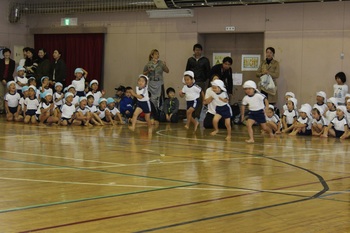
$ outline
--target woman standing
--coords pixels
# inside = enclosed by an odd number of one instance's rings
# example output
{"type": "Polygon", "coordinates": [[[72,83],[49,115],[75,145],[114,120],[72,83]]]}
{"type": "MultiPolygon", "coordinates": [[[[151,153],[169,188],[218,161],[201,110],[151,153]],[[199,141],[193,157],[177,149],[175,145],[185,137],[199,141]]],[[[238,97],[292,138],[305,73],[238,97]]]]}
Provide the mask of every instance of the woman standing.
{"type": "Polygon", "coordinates": [[[56,49],[55,51],[54,49],[53,55],[54,61],[52,65],[51,74],[52,79],[50,80],[50,84],[53,85],[57,82],[58,82],[62,83],[65,87],[66,73],[66,65],[64,61],[62,60],[60,51],[56,49]]]}
{"type": "Polygon", "coordinates": [[[35,51],[33,48],[29,48],[26,54],[27,57],[25,63],[24,67],[26,70],[26,78],[35,77],[36,70],[38,65],[36,56],[35,51]]]}
{"type": "Polygon", "coordinates": [[[38,50],[38,60],[37,62],[38,66],[36,72],[36,79],[38,84],[39,84],[42,77],[45,76],[50,76],[51,66],[50,61],[46,52],[45,49],[42,48],[38,50]]]}
{"type": "Polygon", "coordinates": [[[2,53],[4,58],[2,59],[0,59],[0,75],[1,79],[0,92],[0,113],[3,113],[4,111],[4,98],[6,91],[6,86],[7,82],[12,81],[14,80],[13,75],[15,68],[15,62],[14,60],[10,58],[11,54],[11,50],[7,48],[6,48],[2,50],[2,53]]]}
{"type": "MultiPolygon", "coordinates": [[[[264,75],[270,75],[276,87],[277,87],[276,80],[279,76],[279,62],[273,59],[275,54],[275,49],[272,47],[268,47],[266,50],[266,58],[260,65],[256,74],[257,77],[259,78],[264,75]]],[[[277,100],[277,91],[275,95],[269,94],[263,91],[260,91],[267,97],[270,104],[276,104],[277,100]]]]}
{"type": "Polygon", "coordinates": [[[150,54],[149,57],[149,62],[145,65],[144,69],[143,74],[148,76],[149,80],[148,89],[151,95],[150,98],[151,102],[153,103],[157,110],[159,110],[160,106],[160,102],[163,97],[164,99],[164,87],[163,72],[169,73],[169,69],[167,66],[165,61],[163,61],[159,60],[159,52],[157,49],[153,49],[150,54]]]}

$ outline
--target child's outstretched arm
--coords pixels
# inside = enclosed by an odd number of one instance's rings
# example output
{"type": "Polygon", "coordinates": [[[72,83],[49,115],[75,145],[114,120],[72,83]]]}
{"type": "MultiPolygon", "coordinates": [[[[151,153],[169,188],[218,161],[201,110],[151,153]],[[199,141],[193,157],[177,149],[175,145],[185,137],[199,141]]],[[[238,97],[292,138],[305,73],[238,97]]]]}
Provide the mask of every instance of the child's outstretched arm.
{"type": "Polygon", "coordinates": [[[185,95],[186,94],[182,92],[182,90],[179,91],[179,95],[182,99],[185,95]]]}

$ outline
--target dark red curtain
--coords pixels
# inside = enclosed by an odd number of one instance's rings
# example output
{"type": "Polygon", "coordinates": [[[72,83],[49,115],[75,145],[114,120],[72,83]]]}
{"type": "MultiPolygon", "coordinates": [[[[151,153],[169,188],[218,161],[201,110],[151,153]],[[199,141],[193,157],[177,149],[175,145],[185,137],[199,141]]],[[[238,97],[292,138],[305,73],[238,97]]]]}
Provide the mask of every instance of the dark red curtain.
{"type": "Polygon", "coordinates": [[[100,88],[102,87],[103,67],[104,43],[104,33],[99,33],[97,34],[38,34],[34,35],[34,41],[35,49],[45,48],[51,61],[53,61],[52,55],[54,50],[58,50],[62,52],[61,58],[65,61],[67,68],[66,85],[70,85],[73,79],[75,79],[74,74],[74,70],[79,67],[85,69],[88,73],[87,81],[94,79],[98,80],[100,84],[100,88]]]}

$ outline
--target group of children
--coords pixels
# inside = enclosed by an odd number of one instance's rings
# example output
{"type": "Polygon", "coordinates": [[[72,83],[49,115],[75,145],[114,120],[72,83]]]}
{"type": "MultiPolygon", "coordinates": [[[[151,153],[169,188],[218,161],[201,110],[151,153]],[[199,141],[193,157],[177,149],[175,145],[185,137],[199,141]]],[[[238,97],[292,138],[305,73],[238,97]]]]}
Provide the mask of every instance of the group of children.
{"type": "MultiPolygon", "coordinates": [[[[64,89],[62,83],[57,82],[53,84],[54,92],[50,85],[49,77],[45,76],[41,78],[41,86],[37,88],[35,77],[26,78],[24,74],[25,69],[21,66],[16,68],[17,74],[13,81],[9,81],[7,84],[8,91],[5,96],[5,101],[6,117],[8,121],[22,121],[25,123],[56,124],[65,126],[68,125],[82,125],[89,126],[93,125],[118,124],[125,124],[122,114],[116,106],[116,102],[114,98],[104,98],[105,92],[97,89],[99,84],[97,80],[93,80],[87,83],[86,79],[88,72],[81,68],[77,68],[74,73],[75,78],[69,86],[64,89]]],[[[128,90],[125,95],[120,101],[123,106],[123,114],[126,118],[132,116],[133,110],[131,92],[128,90]]]]}
{"type": "MultiPolygon", "coordinates": [[[[125,88],[117,99],[104,97],[105,91],[99,91],[98,80],[93,80],[87,83],[86,79],[88,72],[80,67],[74,71],[75,79],[65,90],[60,82],[54,83],[54,92],[50,87],[49,78],[45,76],[41,78],[41,85],[37,90],[35,77],[26,79],[24,73],[25,69],[19,65],[17,69],[17,75],[14,80],[7,83],[8,92],[5,96],[5,105],[7,121],[23,121],[27,123],[32,123],[68,125],[83,125],[87,126],[96,125],[132,123],[129,128],[134,131],[141,113],[149,128],[152,124],[151,117],[152,109],[148,89],[148,78],[145,74],[139,76],[135,91],[130,87],[125,88]]],[[[316,103],[312,108],[310,104],[303,104],[299,110],[297,106],[297,100],[292,92],[286,92],[286,103],[283,107],[281,118],[275,114],[275,107],[269,104],[265,96],[258,90],[255,81],[247,80],[243,85],[246,96],[242,99],[241,112],[241,121],[247,124],[249,138],[246,143],[254,143],[252,126],[257,123],[261,125],[263,133],[271,135],[283,133],[289,133],[289,135],[311,135],[325,137],[332,136],[344,139],[350,136],[349,126],[350,118],[350,94],[347,94],[346,75],[341,72],[336,75],[337,84],[334,85],[334,92],[336,97],[326,98],[326,93],[322,91],[317,92],[316,103]]],[[[214,130],[209,134],[216,135],[219,131],[218,123],[223,118],[227,131],[226,141],[231,139],[231,128],[232,110],[229,104],[229,99],[226,88],[223,82],[218,76],[214,75],[211,82],[211,86],[207,89],[205,95],[200,87],[195,82],[194,72],[186,71],[183,76],[184,85],[178,96],[186,98],[186,111],[187,121],[184,128],[189,129],[192,122],[195,132],[199,125],[194,112],[201,107],[203,102],[214,115],[212,122],[214,130]]],[[[173,88],[167,88],[168,98],[164,101],[160,115],[160,120],[167,122],[178,122],[179,101],[173,88]]]]}

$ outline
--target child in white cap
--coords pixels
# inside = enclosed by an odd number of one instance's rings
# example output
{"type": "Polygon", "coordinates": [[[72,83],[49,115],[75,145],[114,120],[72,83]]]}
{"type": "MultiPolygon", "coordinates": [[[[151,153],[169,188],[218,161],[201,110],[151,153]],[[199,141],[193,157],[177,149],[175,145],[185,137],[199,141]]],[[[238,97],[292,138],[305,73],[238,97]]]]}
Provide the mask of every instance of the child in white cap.
{"type": "Polygon", "coordinates": [[[336,109],[338,105],[338,102],[336,98],[334,97],[332,97],[327,100],[327,109],[325,113],[323,114],[328,122],[328,123],[332,121],[336,116],[336,109]]]}
{"type": "Polygon", "coordinates": [[[5,95],[4,99],[5,101],[5,105],[6,117],[7,121],[22,121],[23,119],[24,118],[20,115],[21,107],[19,104],[19,101],[21,97],[19,93],[17,93],[16,89],[16,85],[14,81],[10,81],[8,82],[7,83],[7,87],[8,91],[5,95]]]}
{"type": "Polygon", "coordinates": [[[39,89],[40,93],[49,92],[50,92],[51,95],[53,95],[53,91],[49,86],[49,77],[47,76],[43,76],[41,79],[41,87],[39,89]]]}
{"type": "Polygon", "coordinates": [[[137,100],[137,106],[133,114],[133,116],[131,120],[132,125],[128,128],[133,131],[134,131],[136,126],[138,116],[143,112],[145,115],[145,121],[147,122],[148,128],[149,129],[151,129],[152,125],[150,117],[151,115],[151,107],[149,95],[148,90],[148,84],[149,78],[145,75],[139,75],[138,81],[137,82],[138,84],[136,88],[136,93],[131,89],[130,91],[132,96],[134,96],[137,100]]]}
{"type": "Polygon", "coordinates": [[[311,131],[312,129],[312,135],[315,136],[319,136],[323,134],[325,127],[329,126],[328,125],[328,122],[326,118],[322,115],[318,108],[313,108],[312,111],[312,118],[313,118],[312,122],[312,126],[311,131]]]}
{"type": "Polygon", "coordinates": [[[112,123],[112,125],[115,125],[115,123],[125,124],[120,113],[120,112],[116,106],[116,102],[115,101],[112,97],[108,97],[110,98],[107,98],[107,111],[106,113],[107,117],[107,121],[112,123]]]}
{"type": "Polygon", "coordinates": [[[189,129],[190,125],[190,123],[193,123],[194,127],[194,131],[196,131],[200,123],[196,120],[194,115],[197,109],[201,109],[201,104],[199,100],[199,99],[202,95],[202,99],[204,99],[204,95],[202,91],[201,87],[195,84],[194,73],[191,71],[185,71],[183,77],[183,83],[185,84],[179,94],[180,97],[185,97],[187,106],[186,114],[187,118],[187,121],[185,127],[187,129],[189,129]]]}
{"type": "Polygon", "coordinates": [[[57,116],[56,111],[56,106],[53,101],[52,93],[50,91],[46,91],[42,93],[41,94],[41,101],[39,105],[38,109],[36,113],[40,124],[46,124],[46,123],[50,124],[54,123],[58,123],[59,119],[57,116]]]}
{"type": "Polygon", "coordinates": [[[24,111],[23,109],[24,115],[24,123],[27,123],[32,122],[30,123],[35,124],[37,123],[36,112],[38,108],[39,104],[39,102],[37,98],[36,97],[36,87],[32,85],[30,85],[28,89],[28,96],[25,100],[24,105],[24,111]]]}
{"type": "Polygon", "coordinates": [[[76,120],[81,121],[81,125],[88,126],[92,126],[90,123],[90,122],[92,118],[92,114],[88,108],[86,107],[87,105],[87,98],[85,97],[80,97],[79,100],[79,105],[76,109],[76,120]]]}
{"type": "Polygon", "coordinates": [[[287,112],[288,106],[287,108],[287,103],[289,98],[295,98],[295,94],[292,92],[286,92],[285,95],[285,103],[282,108],[282,111],[281,116],[283,115],[286,110],[287,112]]]}
{"type": "Polygon", "coordinates": [[[336,112],[336,116],[329,124],[327,128],[325,128],[324,133],[320,136],[322,137],[326,137],[330,136],[342,139],[344,139],[348,137],[349,128],[348,123],[346,119],[345,114],[347,111],[346,107],[344,106],[337,106],[336,112]]]}
{"type": "Polygon", "coordinates": [[[299,110],[299,116],[297,120],[298,121],[294,123],[293,131],[289,134],[293,136],[298,134],[299,135],[311,135],[312,131],[311,130],[312,124],[311,109],[312,111],[311,105],[307,104],[303,104],[299,110]]]}
{"type": "Polygon", "coordinates": [[[76,109],[76,107],[72,103],[74,95],[71,92],[67,92],[65,95],[65,103],[61,108],[61,114],[60,125],[65,126],[66,126],[74,124],[81,124],[80,120],[78,123],[75,119],[76,109]]]}
{"type": "Polygon", "coordinates": [[[75,76],[75,80],[72,81],[72,85],[74,86],[76,91],[76,95],[79,97],[85,96],[85,84],[88,73],[87,71],[82,68],[76,68],[74,74],[75,76]]]}
{"type": "Polygon", "coordinates": [[[94,79],[95,80],[92,80],[89,84],[89,88],[90,86],[91,91],[87,93],[91,93],[94,97],[94,105],[97,106],[98,106],[98,100],[103,97],[104,97],[105,93],[105,91],[104,90],[100,91],[98,90],[99,86],[99,85],[98,81],[94,79]]]}
{"type": "Polygon", "coordinates": [[[63,86],[63,84],[59,82],[56,82],[54,86],[55,90],[55,93],[53,95],[53,100],[58,109],[62,108],[61,107],[64,103],[63,98],[64,100],[64,93],[62,92],[63,86]]]}
{"type": "Polygon", "coordinates": [[[18,93],[22,96],[22,87],[28,85],[28,80],[25,75],[25,68],[22,66],[18,66],[16,69],[17,75],[14,79],[14,80],[16,84],[16,89],[18,93]]]}
{"type": "Polygon", "coordinates": [[[261,94],[257,89],[256,83],[254,81],[248,80],[243,85],[244,90],[246,95],[242,100],[241,115],[241,121],[243,122],[245,118],[245,109],[247,105],[249,109],[248,118],[246,124],[248,129],[249,139],[245,141],[248,143],[254,143],[253,129],[252,127],[254,123],[260,124],[261,128],[271,136],[273,136],[271,129],[267,127],[265,115],[265,109],[269,109],[269,104],[267,99],[265,95],[261,94]]]}
{"type": "Polygon", "coordinates": [[[277,134],[281,134],[282,124],[279,117],[274,111],[274,107],[273,105],[269,105],[269,107],[266,111],[265,113],[266,117],[267,127],[269,127],[273,133],[277,134]]]}
{"type": "Polygon", "coordinates": [[[218,79],[211,82],[213,92],[217,95],[213,96],[212,104],[213,103],[215,107],[215,115],[213,119],[213,123],[214,131],[210,133],[212,134],[210,135],[215,135],[219,132],[218,123],[221,118],[224,118],[227,131],[227,135],[225,139],[230,141],[231,137],[231,126],[232,110],[229,104],[228,105],[229,99],[229,97],[223,81],[218,79]]]}
{"type": "Polygon", "coordinates": [[[87,104],[86,107],[90,112],[92,116],[90,123],[94,125],[98,125],[100,126],[104,125],[104,124],[100,118],[97,113],[98,113],[97,108],[94,104],[94,97],[92,93],[90,91],[86,96],[87,100],[87,104]]]}
{"type": "Polygon", "coordinates": [[[316,93],[316,102],[313,107],[313,108],[317,108],[321,114],[324,114],[327,110],[327,106],[326,101],[327,103],[327,97],[325,92],[324,91],[320,91],[316,93]]]}
{"type": "Polygon", "coordinates": [[[293,98],[289,98],[287,102],[287,110],[283,113],[282,120],[282,126],[283,130],[282,131],[283,133],[287,133],[292,131],[295,123],[296,122],[298,117],[297,106],[297,99],[293,98]]]}
{"type": "Polygon", "coordinates": [[[79,104],[79,96],[75,94],[77,93],[74,85],[69,85],[67,89],[67,91],[73,94],[73,98],[72,103],[76,108],[79,104]]]}

